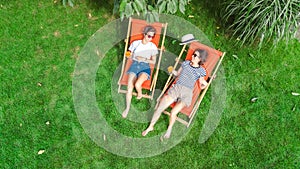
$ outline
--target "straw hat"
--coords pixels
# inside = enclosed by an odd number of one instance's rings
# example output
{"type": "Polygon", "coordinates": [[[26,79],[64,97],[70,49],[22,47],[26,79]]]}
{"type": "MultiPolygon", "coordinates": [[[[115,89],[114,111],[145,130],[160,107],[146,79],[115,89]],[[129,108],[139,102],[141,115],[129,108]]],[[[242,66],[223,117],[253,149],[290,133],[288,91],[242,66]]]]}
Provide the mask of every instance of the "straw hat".
{"type": "Polygon", "coordinates": [[[182,36],[180,45],[182,45],[190,43],[194,41],[199,41],[195,39],[193,35],[194,34],[187,34],[183,36],[182,36]]]}

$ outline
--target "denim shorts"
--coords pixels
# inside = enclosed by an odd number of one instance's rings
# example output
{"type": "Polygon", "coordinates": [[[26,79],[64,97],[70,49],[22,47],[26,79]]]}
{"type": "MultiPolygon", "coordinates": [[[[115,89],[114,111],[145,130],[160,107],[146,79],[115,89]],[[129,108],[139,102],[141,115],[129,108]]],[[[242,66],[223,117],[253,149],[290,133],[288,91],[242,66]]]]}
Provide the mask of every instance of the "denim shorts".
{"type": "Polygon", "coordinates": [[[140,62],[133,60],[132,64],[127,72],[128,74],[132,73],[136,75],[136,77],[140,77],[138,76],[142,73],[146,73],[148,76],[148,81],[150,78],[150,74],[151,72],[149,64],[150,63],[140,62]]]}

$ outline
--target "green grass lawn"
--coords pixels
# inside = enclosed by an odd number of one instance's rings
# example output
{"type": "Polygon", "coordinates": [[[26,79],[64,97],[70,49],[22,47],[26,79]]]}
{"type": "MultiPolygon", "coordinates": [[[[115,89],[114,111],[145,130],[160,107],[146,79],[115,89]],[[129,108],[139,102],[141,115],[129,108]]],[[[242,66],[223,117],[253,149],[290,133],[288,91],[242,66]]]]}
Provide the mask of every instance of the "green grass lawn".
{"type": "MultiPolygon", "coordinates": [[[[226,76],[226,87],[227,95],[225,108],[219,125],[210,138],[203,144],[198,143],[199,135],[210,105],[210,90],[189,132],[178,145],[159,155],[147,158],[129,158],[112,154],[96,144],[84,131],[77,117],[74,107],[72,89],[73,74],[80,51],[91,36],[100,28],[115,18],[111,16],[113,5],[105,2],[83,1],[77,1],[74,8],[64,7],[59,2],[49,1],[25,0],[21,2],[1,0],[0,5],[0,116],[0,168],[300,168],[300,136],[299,132],[300,106],[300,96],[293,96],[293,92],[300,93],[300,62],[298,58],[300,54],[300,43],[296,40],[292,40],[287,44],[281,42],[275,50],[267,45],[259,50],[250,46],[239,47],[235,46],[235,40],[230,40],[229,35],[224,32],[205,9],[190,6],[185,15],[178,14],[201,29],[216,48],[227,52],[222,65],[226,76]],[[251,102],[251,98],[257,98],[256,102],[251,102]],[[41,150],[45,150],[44,154],[37,154],[41,150]]],[[[112,100],[111,91],[111,76],[121,61],[117,56],[112,59],[107,57],[102,60],[101,70],[97,71],[96,81],[104,83],[96,83],[96,95],[98,104],[104,116],[114,129],[126,135],[134,137],[141,137],[140,133],[145,129],[148,123],[138,124],[122,119],[112,100]]],[[[159,122],[156,131],[148,135],[152,136],[162,133],[166,128],[168,118],[164,115],[159,122]]],[[[150,107],[147,100],[138,101],[132,100],[139,110],[144,110],[150,107]]],[[[123,44],[119,44],[109,51],[109,55],[120,55],[123,51],[123,44]]]]}

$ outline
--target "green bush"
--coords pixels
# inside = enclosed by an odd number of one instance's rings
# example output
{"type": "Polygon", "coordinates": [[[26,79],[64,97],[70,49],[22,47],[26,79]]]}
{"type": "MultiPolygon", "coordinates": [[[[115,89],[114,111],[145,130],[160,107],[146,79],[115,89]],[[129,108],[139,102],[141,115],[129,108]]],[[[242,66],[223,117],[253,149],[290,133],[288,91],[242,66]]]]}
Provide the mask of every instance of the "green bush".
{"type": "Polygon", "coordinates": [[[166,13],[175,14],[178,10],[182,13],[186,12],[185,11],[185,6],[191,1],[189,0],[159,0],[155,1],[151,0],[115,0],[115,7],[114,11],[115,11],[119,10],[120,18],[122,19],[125,17],[130,17],[135,14],[141,16],[148,21],[152,22],[154,21],[158,21],[159,19],[159,14],[164,13],[166,13]]]}
{"type": "Polygon", "coordinates": [[[297,30],[299,24],[300,8],[300,0],[254,0],[250,1],[246,0],[233,0],[226,3],[225,14],[222,18],[225,22],[230,25],[229,29],[233,31],[234,37],[238,39],[241,43],[239,44],[243,45],[244,43],[257,44],[261,47],[262,43],[272,41],[275,46],[280,40],[288,40],[294,37],[297,30]]]}

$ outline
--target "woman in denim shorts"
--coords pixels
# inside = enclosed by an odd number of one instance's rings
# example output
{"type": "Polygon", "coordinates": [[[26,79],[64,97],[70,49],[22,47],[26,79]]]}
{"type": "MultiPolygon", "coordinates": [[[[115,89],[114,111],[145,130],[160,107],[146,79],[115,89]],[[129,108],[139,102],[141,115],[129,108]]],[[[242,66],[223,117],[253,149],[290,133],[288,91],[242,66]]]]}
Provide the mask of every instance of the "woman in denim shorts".
{"type": "Polygon", "coordinates": [[[155,64],[156,60],[156,55],[158,54],[158,50],[156,45],[152,42],[151,42],[155,35],[156,31],[154,27],[150,26],[146,26],[143,31],[144,36],[142,40],[137,40],[132,42],[128,50],[131,52],[131,55],[133,62],[128,71],[126,72],[129,74],[128,83],[128,87],[127,85],[128,90],[126,96],[126,108],[123,112],[121,117],[126,118],[128,114],[130,107],[132,97],[132,93],[134,86],[137,92],[137,99],[141,99],[142,97],[142,84],[148,79],[150,79],[151,71],[149,63],[150,64],[155,64]]]}
{"type": "Polygon", "coordinates": [[[169,90],[167,94],[161,100],[158,107],[155,111],[150,124],[148,128],[144,131],[142,133],[143,136],[147,135],[147,133],[153,130],[155,124],[164,110],[170,106],[173,102],[177,102],[173,109],[171,111],[170,122],[167,130],[163,137],[164,138],[169,138],[171,134],[172,128],[176,120],[177,114],[186,106],[190,106],[192,99],[194,86],[197,81],[199,81],[203,90],[207,85],[207,83],[204,78],[206,75],[206,70],[201,66],[206,60],[208,53],[204,50],[196,49],[192,57],[192,61],[184,61],[178,71],[171,72],[176,76],[178,76],[178,80],[176,82],[169,90]]]}

